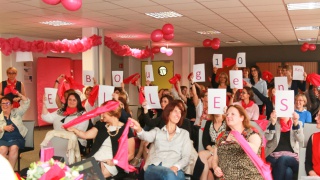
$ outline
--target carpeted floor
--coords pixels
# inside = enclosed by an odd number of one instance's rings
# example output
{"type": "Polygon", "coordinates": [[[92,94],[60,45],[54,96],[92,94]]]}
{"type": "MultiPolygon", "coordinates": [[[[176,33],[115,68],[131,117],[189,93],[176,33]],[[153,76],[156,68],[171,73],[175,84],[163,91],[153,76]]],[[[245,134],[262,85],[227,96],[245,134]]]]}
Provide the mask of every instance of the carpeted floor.
{"type": "MultiPolygon", "coordinates": [[[[20,163],[21,163],[20,168],[21,170],[28,167],[32,162],[39,161],[39,158],[40,144],[43,140],[45,136],[48,131],[53,129],[53,127],[51,126],[44,126],[42,127],[35,127],[34,132],[34,144],[35,148],[34,151],[32,151],[26,152],[21,154],[21,158],[20,163]]],[[[18,169],[18,163],[16,163],[15,171],[19,170],[18,169]]]]}

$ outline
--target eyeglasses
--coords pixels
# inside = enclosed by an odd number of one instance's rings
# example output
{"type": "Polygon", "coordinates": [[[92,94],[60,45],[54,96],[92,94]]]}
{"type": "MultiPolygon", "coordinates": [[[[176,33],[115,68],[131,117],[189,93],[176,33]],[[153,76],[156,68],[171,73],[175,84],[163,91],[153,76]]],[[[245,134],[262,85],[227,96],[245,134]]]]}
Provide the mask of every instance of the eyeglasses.
{"type": "Polygon", "coordinates": [[[6,74],[11,75],[17,74],[14,72],[9,72],[6,74]]]}
{"type": "Polygon", "coordinates": [[[241,94],[248,94],[246,92],[242,91],[241,94]]]}
{"type": "Polygon", "coordinates": [[[11,105],[11,103],[9,102],[5,102],[7,103],[2,103],[0,104],[4,106],[5,105],[9,106],[7,105],[11,105]]]}
{"type": "Polygon", "coordinates": [[[258,71],[255,69],[251,69],[251,72],[258,71]]]}

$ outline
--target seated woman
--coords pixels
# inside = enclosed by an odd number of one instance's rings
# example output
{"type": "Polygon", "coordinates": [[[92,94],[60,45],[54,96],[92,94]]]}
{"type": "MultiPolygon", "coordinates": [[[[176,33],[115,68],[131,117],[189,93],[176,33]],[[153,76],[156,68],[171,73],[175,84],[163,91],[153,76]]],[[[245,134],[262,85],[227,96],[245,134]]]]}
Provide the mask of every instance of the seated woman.
{"type": "Polygon", "coordinates": [[[237,140],[230,131],[236,131],[239,133],[247,140],[250,147],[255,154],[260,154],[262,141],[260,136],[251,129],[250,124],[250,120],[245,110],[239,105],[230,105],[227,110],[226,116],[227,130],[219,135],[216,141],[216,146],[214,147],[213,164],[214,174],[221,179],[253,179],[258,180],[263,179],[256,166],[252,162],[249,157],[239,144],[237,140]]]}
{"type": "MultiPolygon", "coordinates": [[[[312,134],[308,141],[306,149],[305,167],[306,173],[309,176],[320,176],[320,154],[318,153],[320,149],[320,134],[319,132],[312,134]]],[[[315,119],[317,124],[317,128],[320,129],[320,111],[318,111],[318,112],[315,119]]],[[[304,162],[299,162],[302,163],[304,162]]]]}
{"type": "Polygon", "coordinates": [[[241,106],[246,110],[247,114],[248,115],[250,120],[258,120],[259,118],[259,108],[257,104],[255,102],[253,98],[254,98],[254,94],[252,89],[248,87],[243,87],[240,97],[241,101],[240,101],[233,103],[233,98],[236,93],[238,89],[233,89],[233,94],[231,99],[230,100],[230,104],[236,104],[241,106]]]}
{"type": "Polygon", "coordinates": [[[22,117],[29,107],[30,105],[30,100],[20,93],[18,93],[19,98],[21,99],[19,108],[13,108],[13,100],[10,98],[5,96],[1,98],[1,103],[2,111],[0,115],[0,154],[7,158],[13,168],[14,168],[18,157],[19,148],[23,149],[25,145],[25,141],[24,137],[26,136],[28,129],[24,126],[22,121],[22,117]]]}
{"type": "Polygon", "coordinates": [[[307,111],[305,107],[307,103],[307,99],[305,95],[303,94],[297,94],[295,97],[295,112],[299,115],[299,119],[302,123],[304,126],[304,123],[311,123],[312,121],[311,117],[311,113],[308,111],[307,111]]]}
{"type": "Polygon", "coordinates": [[[204,164],[204,168],[201,175],[200,179],[203,180],[209,179],[213,179],[213,175],[211,171],[208,170],[212,169],[214,150],[213,146],[214,147],[216,143],[216,139],[220,133],[225,131],[226,127],[225,116],[220,114],[217,114],[213,115],[209,115],[209,120],[206,122],[202,138],[203,147],[207,150],[203,150],[199,152],[199,156],[201,160],[204,164]]]}
{"type": "Polygon", "coordinates": [[[265,132],[265,136],[267,140],[266,151],[266,160],[271,163],[272,169],[272,173],[274,180],[291,180],[294,178],[294,174],[297,174],[299,166],[298,158],[299,148],[299,143],[302,143],[304,139],[303,128],[302,123],[299,119],[299,115],[294,112],[292,118],[285,117],[277,118],[275,110],[270,114],[270,121],[265,132]]]}
{"type": "MultiPolygon", "coordinates": [[[[63,106],[63,107],[51,113],[50,114],[48,110],[46,107],[44,101],[43,104],[42,113],[41,117],[45,122],[53,124],[54,131],[55,130],[63,130],[62,125],[69,122],[85,113],[85,110],[81,103],[81,101],[80,97],[77,93],[73,92],[75,93],[70,93],[67,97],[66,102],[63,106]]],[[[79,148],[80,146],[80,152],[85,155],[85,148],[87,144],[87,141],[81,138],[78,138],[79,148]]],[[[88,127],[89,123],[88,121],[85,121],[81,123],[76,125],[75,127],[83,131],[86,131],[88,127]]],[[[45,102],[45,97],[44,100],[45,102]]]]}
{"type": "MultiPolygon", "coordinates": [[[[121,107],[119,106],[118,108],[109,112],[106,112],[101,115],[101,121],[98,121],[93,128],[86,132],[73,127],[68,128],[67,130],[75,133],[79,138],[88,139],[95,139],[93,144],[92,149],[88,157],[94,157],[96,160],[101,162],[100,164],[103,175],[107,178],[107,177],[116,176],[119,172],[123,172],[124,170],[114,164],[112,160],[116,154],[118,150],[119,145],[118,141],[122,134],[125,128],[124,123],[120,122],[119,120],[121,113],[121,107]]],[[[133,137],[133,133],[129,130],[128,137],[128,161],[132,159],[134,155],[135,142],[133,137]]],[[[101,105],[103,106],[113,101],[108,101],[104,103],[101,105]]]]}
{"type": "Polygon", "coordinates": [[[188,131],[178,127],[183,123],[183,118],[181,114],[182,110],[180,106],[177,101],[172,101],[174,102],[169,103],[163,111],[162,117],[166,124],[162,129],[155,128],[148,132],[143,130],[140,125],[137,121],[133,120],[131,126],[137,133],[139,138],[146,141],[154,144],[154,148],[155,152],[150,154],[149,160],[146,164],[147,168],[144,174],[144,179],[150,179],[151,176],[153,179],[164,180],[168,179],[173,180],[185,180],[183,169],[188,165],[191,153],[192,146],[188,131]]]}

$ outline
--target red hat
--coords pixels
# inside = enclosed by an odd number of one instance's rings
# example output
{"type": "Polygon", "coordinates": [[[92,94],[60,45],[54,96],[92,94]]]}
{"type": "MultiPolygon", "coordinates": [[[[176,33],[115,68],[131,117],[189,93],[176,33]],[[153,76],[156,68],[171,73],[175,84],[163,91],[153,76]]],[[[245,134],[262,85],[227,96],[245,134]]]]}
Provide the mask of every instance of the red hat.
{"type": "Polygon", "coordinates": [[[273,78],[273,77],[272,73],[268,71],[264,71],[263,73],[262,71],[262,79],[265,80],[270,83],[273,78]]]}
{"type": "Polygon", "coordinates": [[[307,82],[315,86],[320,86],[320,75],[319,75],[315,73],[310,73],[312,74],[308,74],[306,80],[307,82]]]}
{"type": "Polygon", "coordinates": [[[236,64],[236,60],[232,58],[225,58],[223,62],[223,66],[229,67],[235,65],[236,64]]]}

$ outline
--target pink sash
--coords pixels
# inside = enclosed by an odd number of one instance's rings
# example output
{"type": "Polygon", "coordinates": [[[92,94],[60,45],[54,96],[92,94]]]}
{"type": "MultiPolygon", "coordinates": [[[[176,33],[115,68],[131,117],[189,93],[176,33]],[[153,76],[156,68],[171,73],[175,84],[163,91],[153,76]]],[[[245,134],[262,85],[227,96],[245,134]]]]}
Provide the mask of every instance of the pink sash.
{"type": "Polygon", "coordinates": [[[272,180],[272,177],[270,165],[263,162],[263,160],[252,150],[247,141],[239,132],[235,131],[231,131],[231,134],[236,138],[239,143],[241,147],[249,157],[256,167],[265,180],[272,180]]]}

